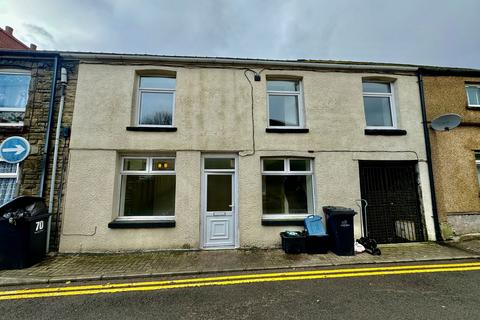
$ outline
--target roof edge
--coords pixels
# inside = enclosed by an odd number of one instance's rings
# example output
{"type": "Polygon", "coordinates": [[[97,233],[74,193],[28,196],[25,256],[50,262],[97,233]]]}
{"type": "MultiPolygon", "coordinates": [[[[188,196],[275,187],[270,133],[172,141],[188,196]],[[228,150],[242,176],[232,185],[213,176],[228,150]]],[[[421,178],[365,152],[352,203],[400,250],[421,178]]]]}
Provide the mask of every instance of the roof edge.
{"type": "Polygon", "coordinates": [[[26,50],[20,50],[4,49],[0,49],[0,56],[10,56],[31,57],[60,57],[60,53],[56,51],[48,51],[26,50]]]}
{"type": "Polygon", "coordinates": [[[370,63],[328,62],[313,62],[306,60],[279,60],[239,58],[209,57],[168,56],[152,55],[125,54],[105,53],[92,53],[70,52],[58,52],[62,57],[89,60],[106,60],[129,61],[151,61],[175,63],[193,63],[208,64],[239,65],[277,66],[290,67],[298,67],[322,69],[322,68],[329,69],[357,70],[390,71],[416,72],[419,67],[408,65],[395,65],[370,63]]]}

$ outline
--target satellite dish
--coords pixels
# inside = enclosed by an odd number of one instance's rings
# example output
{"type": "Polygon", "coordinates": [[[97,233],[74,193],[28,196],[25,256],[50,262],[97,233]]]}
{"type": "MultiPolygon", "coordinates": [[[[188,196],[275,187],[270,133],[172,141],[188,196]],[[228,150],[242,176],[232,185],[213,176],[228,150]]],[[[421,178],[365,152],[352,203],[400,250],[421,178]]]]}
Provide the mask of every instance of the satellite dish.
{"type": "Polygon", "coordinates": [[[457,114],[452,114],[445,114],[438,117],[431,121],[431,128],[437,131],[447,131],[455,128],[460,125],[461,119],[461,117],[457,114]]]}

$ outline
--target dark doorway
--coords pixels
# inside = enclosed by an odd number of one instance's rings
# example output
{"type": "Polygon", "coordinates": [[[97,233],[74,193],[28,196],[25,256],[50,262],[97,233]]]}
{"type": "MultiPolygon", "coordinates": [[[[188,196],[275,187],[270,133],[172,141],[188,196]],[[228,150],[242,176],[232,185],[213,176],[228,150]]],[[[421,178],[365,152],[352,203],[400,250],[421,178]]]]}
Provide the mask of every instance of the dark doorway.
{"type": "Polygon", "coordinates": [[[360,176],[361,192],[362,198],[368,202],[368,206],[364,207],[366,214],[366,221],[369,235],[379,243],[397,243],[419,241],[424,241],[425,238],[421,212],[419,204],[418,188],[416,168],[416,162],[412,161],[360,161],[359,165],[360,169],[360,176]]]}

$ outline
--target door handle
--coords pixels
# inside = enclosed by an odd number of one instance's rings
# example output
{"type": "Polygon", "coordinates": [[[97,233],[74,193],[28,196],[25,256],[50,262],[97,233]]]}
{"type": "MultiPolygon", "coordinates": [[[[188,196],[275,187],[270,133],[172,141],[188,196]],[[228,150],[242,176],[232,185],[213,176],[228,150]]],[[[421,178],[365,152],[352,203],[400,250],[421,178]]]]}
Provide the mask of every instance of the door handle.
{"type": "Polygon", "coordinates": [[[232,204],[228,206],[230,207],[231,208],[232,208],[236,205],[232,204]]]}

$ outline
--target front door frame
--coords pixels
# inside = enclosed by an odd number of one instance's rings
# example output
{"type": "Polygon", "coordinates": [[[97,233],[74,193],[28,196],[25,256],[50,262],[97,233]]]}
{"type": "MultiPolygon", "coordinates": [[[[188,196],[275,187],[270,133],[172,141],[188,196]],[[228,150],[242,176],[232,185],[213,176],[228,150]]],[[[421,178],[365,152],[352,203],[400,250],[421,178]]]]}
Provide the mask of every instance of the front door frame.
{"type": "Polygon", "coordinates": [[[210,153],[206,153],[201,155],[201,200],[200,223],[200,248],[205,250],[228,249],[234,249],[239,247],[239,239],[238,206],[238,154],[210,153]],[[205,227],[206,199],[207,192],[206,187],[206,173],[214,173],[218,174],[225,173],[233,173],[233,188],[234,196],[232,197],[233,201],[233,209],[234,247],[227,246],[221,247],[205,247],[205,227]],[[233,158],[235,162],[235,166],[234,170],[228,169],[205,169],[205,158],[233,158]]]}

